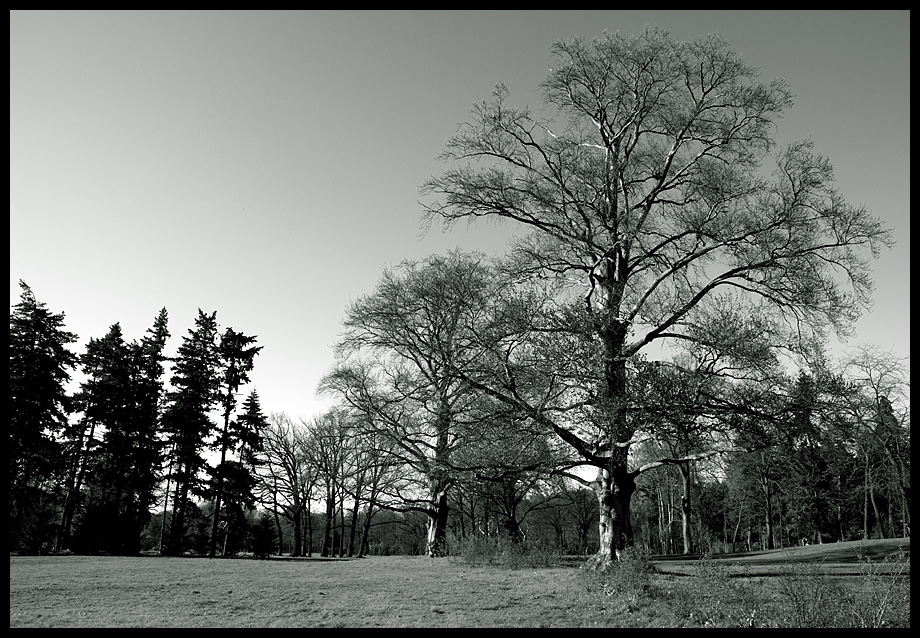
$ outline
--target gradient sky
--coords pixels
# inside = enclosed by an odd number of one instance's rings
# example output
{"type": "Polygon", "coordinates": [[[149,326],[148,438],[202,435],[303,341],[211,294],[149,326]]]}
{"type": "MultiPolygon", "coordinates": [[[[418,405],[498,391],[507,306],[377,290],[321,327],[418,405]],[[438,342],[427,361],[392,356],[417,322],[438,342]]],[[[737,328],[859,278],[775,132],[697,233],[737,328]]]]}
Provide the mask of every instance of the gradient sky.
{"type": "Polygon", "coordinates": [[[848,346],[871,344],[906,358],[910,351],[910,11],[479,11],[117,12],[10,11],[10,305],[19,303],[21,278],[52,311],[66,314],[66,328],[80,336],[75,352],[119,322],[128,341],[141,338],[161,308],[168,308],[172,354],[201,310],[216,311],[219,324],[257,337],[263,347],[252,378],[265,410],[310,418],[332,404],[315,396],[316,384],[335,362],[332,351],[348,303],[373,290],[382,268],[456,247],[504,253],[513,228],[487,225],[421,234],[418,186],[447,167],[435,158],[474,102],[488,98],[496,82],[505,82],[515,103],[539,105],[538,85],[552,62],[549,49],[554,40],[659,26],[682,42],[718,32],[765,78],[785,77],[796,101],[779,126],[780,143],[807,138],[833,163],[840,191],[851,203],[865,206],[896,231],[898,245],[874,262],[877,286],[874,311],[861,319],[848,346]]]}

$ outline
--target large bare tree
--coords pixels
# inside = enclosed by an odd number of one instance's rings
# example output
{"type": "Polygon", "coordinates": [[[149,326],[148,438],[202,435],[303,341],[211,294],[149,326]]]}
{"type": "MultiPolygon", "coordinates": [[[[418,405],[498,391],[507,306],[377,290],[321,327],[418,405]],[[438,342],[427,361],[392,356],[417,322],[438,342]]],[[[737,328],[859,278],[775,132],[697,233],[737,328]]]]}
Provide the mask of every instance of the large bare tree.
{"type": "Polygon", "coordinates": [[[823,338],[828,328],[844,334],[871,299],[869,257],[891,242],[888,230],[864,208],[848,204],[834,186],[831,162],[814,153],[810,141],[793,144],[776,153],[772,176],[765,163],[774,149],[774,124],[793,101],[783,80],[761,81],[757,72],[716,35],[690,43],[676,42],[666,33],[652,28],[639,35],[608,34],[590,43],[578,38],[553,45],[555,61],[542,85],[546,109],[540,113],[513,106],[506,86],[498,85],[491,99],[473,106],[470,120],[447,143],[443,158],[455,165],[422,186],[427,222],[490,218],[517,223],[524,231],[514,250],[519,272],[553,278],[568,291],[558,299],[593,346],[583,363],[596,369],[597,389],[587,397],[573,392],[551,394],[517,393],[508,381],[516,358],[503,355],[503,376],[468,375],[467,381],[551,429],[598,473],[593,485],[599,499],[601,548],[594,562],[602,566],[631,539],[630,502],[639,468],[630,467],[629,451],[637,439],[637,425],[628,415],[630,366],[648,353],[717,337],[724,343],[756,341],[774,352],[799,353],[823,338]],[[560,409],[558,401],[585,402],[580,421],[560,409]],[[724,324],[713,332],[712,321],[724,324]]]}

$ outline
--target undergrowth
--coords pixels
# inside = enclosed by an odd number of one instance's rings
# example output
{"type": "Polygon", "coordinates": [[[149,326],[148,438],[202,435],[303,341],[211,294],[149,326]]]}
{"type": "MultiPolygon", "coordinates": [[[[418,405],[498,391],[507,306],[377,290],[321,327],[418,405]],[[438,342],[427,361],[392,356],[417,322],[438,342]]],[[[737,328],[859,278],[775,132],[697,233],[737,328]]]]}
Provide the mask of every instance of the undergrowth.
{"type": "Polygon", "coordinates": [[[899,555],[880,561],[861,560],[858,579],[829,575],[820,564],[794,563],[787,571],[775,575],[752,577],[744,568],[703,556],[686,576],[656,574],[653,563],[639,550],[625,552],[619,561],[603,572],[585,572],[582,577],[587,611],[609,618],[619,615],[618,626],[623,626],[623,611],[665,626],[693,627],[853,628],[884,627],[910,628],[910,555],[899,555]]]}
{"type": "Polygon", "coordinates": [[[539,543],[518,541],[503,537],[468,536],[453,539],[451,543],[451,557],[473,567],[494,566],[513,569],[551,567],[561,565],[563,557],[560,552],[554,548],[539,543]]]}

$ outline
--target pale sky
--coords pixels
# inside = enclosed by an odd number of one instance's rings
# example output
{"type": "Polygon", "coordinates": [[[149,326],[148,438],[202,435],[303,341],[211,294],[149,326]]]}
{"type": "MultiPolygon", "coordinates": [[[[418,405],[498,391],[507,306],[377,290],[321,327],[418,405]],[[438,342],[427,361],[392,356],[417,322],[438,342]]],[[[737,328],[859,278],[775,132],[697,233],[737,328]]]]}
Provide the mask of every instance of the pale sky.
{"type": "Polygon", "coordinates": [[[10,11],[10,306],[19,302],[21,278],[52,311],[66,313],[66,328],[80,336],[75,352],[119,322],[128,341],[141,338],[162,307],[168,308],[172,354],[201,310],[216,311],[219,324],[256,337],[262,347],[252,378],[265,410],[309,418],[329,407],[332,400],[315,397],[317,382],[334,364],[333,350],[348,303],[372,291],[384,267],[457,247],[502,253],[514,228],[486,225],[420,234],[419,185],[447,167],[435,158],[474,103],[488,98],[496,82],[505,82],[515,103],[539,106],[538,86],[551,63],[550,46],[558,39],[659,26],[682,42],[718,32],[766,78],[785,77],[796,103],[780,122],[780,143],[807,138],[834,164],[839,190],[852,204],[863,205],[895,230],[899,244],[873,262],[877,287],[874,311],[861,319],[848,346],[871,344],[905,357],[910,353],[910,11],[400,11],[202,12],[10,11]]]}

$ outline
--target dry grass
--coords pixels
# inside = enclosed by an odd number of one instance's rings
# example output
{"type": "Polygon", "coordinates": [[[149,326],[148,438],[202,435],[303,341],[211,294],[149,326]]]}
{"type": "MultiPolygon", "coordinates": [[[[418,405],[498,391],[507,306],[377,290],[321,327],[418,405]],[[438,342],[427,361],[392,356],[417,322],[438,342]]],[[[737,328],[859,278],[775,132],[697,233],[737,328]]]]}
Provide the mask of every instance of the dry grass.
{"type": "MultiPolygon", "coordinates": [[[[814,549],[753,554],[722,560],[643,560],[608,574],[597,574],[570,567],[528,568],[472,567],[459,560],[412,557],[377,557],[358,559],[219,559],[152,557],[10,557],[10,627],[469,627],[575,627],[794,626],[796,618],[782,595],[791,584],[806,582],[825,587],[817,576],[860,590],[873,583],[884,588],[890,581],[882,560],[891,548],[824,546],[827,553],[843,552],[830,563],[814,549]],[[874,554],[879,559],[868,572],[859,558],[874,554]]],[[[898,587],[907,592],[907,609],[901,609],[898,624],[909,626],[909,557],[898,587]]]]}
{"type": "Polygon", "coordinates": [[[505,570],[493,568],[470,568],[445,559],[414,557],[379,557],[349,560],[273,560],[146,557],[10,557],[10,627],[410,627],[565,626],[581,622],[577,610],[572,610],[571,592],[579,570],[564,568],[544,570],[505,570]]]}

